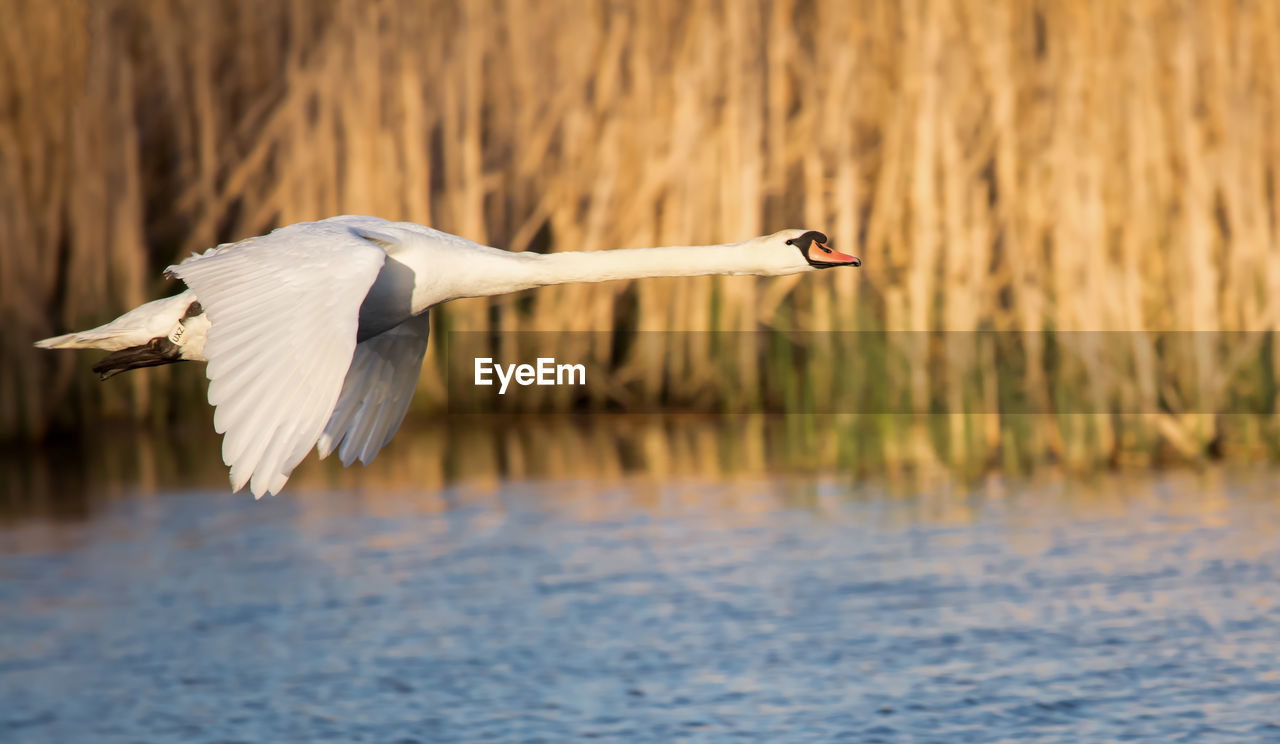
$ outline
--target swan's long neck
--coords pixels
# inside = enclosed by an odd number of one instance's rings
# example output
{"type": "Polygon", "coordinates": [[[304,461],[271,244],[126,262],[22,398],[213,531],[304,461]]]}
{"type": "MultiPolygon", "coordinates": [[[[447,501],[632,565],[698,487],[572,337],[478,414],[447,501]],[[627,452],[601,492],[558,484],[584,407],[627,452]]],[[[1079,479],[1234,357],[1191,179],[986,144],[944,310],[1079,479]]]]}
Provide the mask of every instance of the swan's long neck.
{"type": "Polygon", "coordinates": [[[743,275],[772,273],[768,267],[752,265],[751,252],[740,243],[706,246],[682,246],[557,253],[552,254],[512,253],[495,249],[483,251],[467,258],[472,264],[458,273],[449,299],[496,295],[536,287],[556,284],[645,278],[729,274],[743,275]]]}

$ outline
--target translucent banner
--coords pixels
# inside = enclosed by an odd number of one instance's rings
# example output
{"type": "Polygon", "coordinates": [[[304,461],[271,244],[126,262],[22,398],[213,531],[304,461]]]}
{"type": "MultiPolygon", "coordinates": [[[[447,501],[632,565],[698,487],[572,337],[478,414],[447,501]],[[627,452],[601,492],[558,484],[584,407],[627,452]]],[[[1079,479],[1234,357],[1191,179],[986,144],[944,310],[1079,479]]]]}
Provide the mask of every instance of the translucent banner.
{"type": "Polygon", "coordinates": [[[1277,348],[1271,332],[759,332],[511,333],[445,332],[442,336],[450,413],[610,411],[642,413],[673,411],[713,413],[761,412],[856,413],[1275,413],[1277,348]]]}

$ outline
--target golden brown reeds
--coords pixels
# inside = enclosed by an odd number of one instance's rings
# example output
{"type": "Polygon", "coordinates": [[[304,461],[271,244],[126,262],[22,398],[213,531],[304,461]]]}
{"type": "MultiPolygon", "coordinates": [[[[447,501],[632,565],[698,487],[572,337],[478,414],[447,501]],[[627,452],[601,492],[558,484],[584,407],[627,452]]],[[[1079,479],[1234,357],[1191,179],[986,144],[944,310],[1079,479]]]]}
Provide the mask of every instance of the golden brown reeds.
{"type": "MultiPolygon", "coordinates": [[[[610,367],[610,334],[618,330],[885,329],[923,331],[990,329],[1023,334],[1030,393],[1052,410],[1053,382],[1035,377],[1047,352],[1041,331],[1272,330],[1280,317],[1280,12],[1275,3],[1232,0],[1052,3],[1035,0],[777,0],[761,4],[702,0],[582,3],[533,0],[328,0],[324,2],[159,0],[8,0],[0,61],[0,434],[29,434],[115,412],[155,413],[196,397],[198,370],[155,370],[124,385],[97,386],[73,355],[36,354],[32,339],[94,324],[167,289],[158,270],[188,252],[295,221],[351,212],[414,220],[514,250],[581,249],[725,241],[795,225],[821,226],[864,257],[864,269],[774,280],[706,278],[545,288],[524,297],[461,301],[438,312],[438,330],[601,330],[585,361],[610,367]]],[[[948,460],[1051,454],[1085,464],[1162,445],[1193,456],[1213,437],[1216,423],[1192,405],[1181,411],[1154,382],[1177,369],[1180,395],[1212,396],[1224,360],[1209,352],[1164,359],[1142,332],[1083,351],[1063,374],[1098,380],[1131,356],[1133,373],[1085,393],[1095,414],[955,417],[946,423],[948,460]],[[1117,417],[1105,413],[1114,401],[1151,414],[1117,417]]],[[[710,388],[726,399],[762,395],[761,349],[738,344],[728,360],[691,334],[652,354],[639,349],[611,371],[650,400],[685,401],[710,388]]],[[[978,390],[994,413],[995,349],[951,348],[955,368],[987,370],[978,390]]],[[[858,372],[858,359],[812,364],[803,383],[821,394],[858,372]]],[[[445,360],[438,344],[422,375],[420,407],[441,406],[445,360]]],[[[914,460],[935,448],[928,432],[911,424],[884,457],[914,460]]],[[[911,357],[901,389],[921,403],[931,395],[925,359],[911,357]]],[[[957,376],[944,393],[954,407],[969,393],[957,376]]]]}

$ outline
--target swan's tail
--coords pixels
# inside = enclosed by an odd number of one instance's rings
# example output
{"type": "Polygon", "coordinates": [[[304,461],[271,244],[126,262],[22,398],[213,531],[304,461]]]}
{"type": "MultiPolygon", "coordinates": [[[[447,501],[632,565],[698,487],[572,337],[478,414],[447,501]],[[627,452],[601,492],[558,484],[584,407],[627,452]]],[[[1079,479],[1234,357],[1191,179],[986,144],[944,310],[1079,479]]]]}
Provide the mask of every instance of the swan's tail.
{"type": "Polygon", "coordinates": [[[110,329],[111,323],[91,330],[70,333],[40,340],[35,342],[36,347],[50,349],[90,349],[116,350],[126,347],[121,346],[122,334],[117,333],[110,329]]]}
{"type": "Polygon", "coordinates": [[[92,370],[105,380],[121,372],[140,367],[155,366],[180,361],[180,350],[165,337],[151,338],[132,346],[124,346],[140,334],[124,332],[120,328],[112,329],[112,323],[90,330],[66,334],[37,341],[35,345],[40,348],[91,349],[114,350],[109,355],[93,365],[92,370]]]}
{"type": "Polygon", "coordinates": [[[104,379],[129,369],[170,363],[186,359],[203,359],[200,354],[208,324],[193,293],[186,291],[178,295],[144,304],[106,324],[89,330],[60,335],[35,342],[36,347],[52,349],[98,349],[114,352],[92,367],[104,379]]]}

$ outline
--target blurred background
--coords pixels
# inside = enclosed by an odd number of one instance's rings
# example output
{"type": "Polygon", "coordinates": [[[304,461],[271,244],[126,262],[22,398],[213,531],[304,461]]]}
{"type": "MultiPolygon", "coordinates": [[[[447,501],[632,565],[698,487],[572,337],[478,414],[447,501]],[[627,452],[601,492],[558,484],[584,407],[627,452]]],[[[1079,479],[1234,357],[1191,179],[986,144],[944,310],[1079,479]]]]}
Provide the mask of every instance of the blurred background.
{"type": "Polygon", "coordinates": [[[1280,646],[1277,370],[1280,350],[1280,4],[1266,0],[769,0],[0,0],[0,699],[3,741],[700,741],[1269,740],[1280,730],[1280,646]],[[711,277],[553,287],[434,309],[432,343],[407,425],[369,468],[308,459],[274,499],[229,494],[200,365],[145,369],[101,383],[89,369],[97,354],[36,351],[33,340],[96,325],[177,288],[161,271],[193,251],[344,212],[411,220],[518,252],[729,242],[790,227],[820,228],[864,267],[774,279],[711,277]],[[604,391],[578,397],[543,388],[496,413],[458,413],[451,375],[479,354],[518,359],[549,333],[604,391]]]}
{"type": "MultiPolygon", "coordinates": [[[[454,2],[319,0],[313,2],[8,0],[0,53],[0,435],[13,441],[75,431],[108,418],[160,426],[205,415],[203,375],[193,365],[149,370],[101,384],[86,370],[92,354],[36,352],[32,340],[98,324],[146,300],[177,291],[161,270],[192,252],[291,223],[349,212],[412,220],[512,250],[556,251],[732,241],[790,226],[818,227],[865,260],[864,268],[771,280],[721,277],[553,287],[514,296],[456,302],[434,311],[434,333],[490,331],[496,347],[519,331],[598,331],[580,355],[649,409],[748,408],[774,385],[807,392],[810,410],[853,411],[833,398],[874,381],[889,400],[920,399],[908,408],[948,416],[828,416],[835,437],[915,462],[937,460],[970,469],[1055,462],[1086,470],[1111,463],[1273,458],[1277,451],[1274,327],[1279,319],[1280,11],[1270,2],[824,2],[454,2]],[[928,361],[906,349],[893,375],[841,350],[810,350],[800,366],[769,339],[800,331],[994,331],[996,346],[967,337],[928,361]],[[1046,356],[1050,333],[1115,331],[1064,367],[1046,356]],[[1152,333],[1254,331],[1247,341],[1208,342],[1194,354],[1169,352],[1152,333]],[[664,344],[627,347],[629,333],[654,330],[755,331],[740,343],[716,343],[710,334],[674,335],[664,344]],[[1034,406],[1002,404],[998,386],[1014,377],[1034,406]],[[1244,389],[1250,417],[1218,399],[1244,389]]],[[[442,411],[447,403],[445,343],[433,343],[415,402],[416,415],[442,411]]]]}

